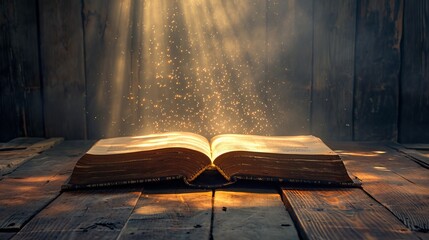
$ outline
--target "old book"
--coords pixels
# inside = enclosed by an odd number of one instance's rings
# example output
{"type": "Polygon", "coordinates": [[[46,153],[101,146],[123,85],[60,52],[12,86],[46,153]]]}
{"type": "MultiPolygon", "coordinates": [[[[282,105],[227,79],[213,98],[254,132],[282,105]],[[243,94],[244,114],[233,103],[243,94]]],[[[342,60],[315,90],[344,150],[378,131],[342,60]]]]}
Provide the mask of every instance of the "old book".
{"type": "Polygon", "coordinates": [[[65,189],[117,185],[178,179],[182,178],[186,182],[191,184],[202,172],[208,169],[216,169],[229,182],[234,182],[240,179],[252,180],[339,185],[352,186],[357,184],[348,174],[341,158],[318,138],[313,136],[264,136],[233,134],[224,134],[213,137],[210,141],[200,135],[184,132],[170,132],[141,136],[112,138],[99,140],[77,163],[67,185],[62,186],[65,189]]]}

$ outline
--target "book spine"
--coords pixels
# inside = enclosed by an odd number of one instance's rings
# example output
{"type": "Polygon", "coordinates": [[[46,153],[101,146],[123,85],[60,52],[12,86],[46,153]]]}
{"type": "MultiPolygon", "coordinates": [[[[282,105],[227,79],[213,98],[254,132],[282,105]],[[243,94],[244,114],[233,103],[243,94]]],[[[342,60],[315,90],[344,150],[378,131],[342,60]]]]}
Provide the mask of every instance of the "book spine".
{"type": "Polygon", "coordinates": [[[223,177],[228,181],[236,182],[234,181],[236,180],[232,180],[231,177],[226,174],[221,168],[216,165],[214,165],[214,166],[223,177]]]}
{"type": "Polygon", "coordinates": [[[194,180],[203,172],[207,169],[211,167],[211,165],[208,165],[202,168],[189,178],[185,178],[186,180],[186,182],[190,182],[194,180]]]}

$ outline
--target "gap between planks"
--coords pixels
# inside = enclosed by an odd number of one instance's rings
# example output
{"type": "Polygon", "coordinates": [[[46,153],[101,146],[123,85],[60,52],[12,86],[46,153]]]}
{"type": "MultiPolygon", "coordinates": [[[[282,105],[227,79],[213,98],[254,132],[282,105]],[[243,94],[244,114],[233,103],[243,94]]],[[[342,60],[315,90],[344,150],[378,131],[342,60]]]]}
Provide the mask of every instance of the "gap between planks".
{"type": "MultiPolygon", "coordinates": [[[[388,146],[406,155],[407,155],[407,157],[414,161],[423,167],[429,169],[429,155],[426,155],[420,152],[413,149],[408,148],[396,143],[389,143],[388,146]]],[[[422,148],[422,147],[420,144],[419,146],[422,148]]],[[[429,145],[425,145],[428,146],[429,146],[429,145]]]]}
{"type": "Polygon", "coordinates": [[[20,231],[15,235],[13,239],[55,239],[60,238],[64,239],[81,238],[85,239],[94,238],[114,239],[117,237],[134,208],[141,194],[141,188],[125,188],[123,189],[110,189],[84,190],[68,192],[64,192],[54,201],[39,213],[20,231]]]}
{"type": "Polygon", "coordinates": [[[233,239],[237,238],[257,239],[269,237],[271,239],[299,239],[293,223],[282,202],[278,191],[272,190],[239,189],[219,190],[214,191],[190,189],[177,189],[175,190],[145,190],[138,201],[136,207],[119,235],[118,239],[140,239],[144,238],[155,239],[164,238],[187,239],[233,239]]]}
{"type": "Polygon", "coordinates": [[[248,239],[299,239],[298,233],[290,216],[282,202],[278,191],[274,189],[236,189],[226,189],[216,190],[214,194],[213,214],[213,239],[239,239],[243,238],[248,239]]]}
{"type": "Polygon", "coordinates": [[[212,204],[212,191],[207,190],[189,189],[170,189],[168,190],[145,190],[138,201],[136,207],[119,235],[118,239],[210,239],[212,204]]]}
{"type": "Polygon", "coordinates": [[[49,149],[62,142],[64,138],[52,138],[48,139],[32,138],[17,138],[7,143],[0,148],[0,176],[3,176],[9,174],[27,161],[43,152],[44,151],[49,149]]]}
{"type": "Polygon", "coordinates": [[[385,208],[375,201],[359,188],[339,189],[289,189],[285,188],[281,190],[284,202],[295,221],[298,227],[302,239],[404,239],[418,239],[413,233],[385,208]]]}
{"type": "Polygon", "coordinates": [[[12,173],[6,176],[0,183],[0,231],[17,231],[23,227],[25,223],[60,194],[61,185],[67,180],[76,162],[89,148],[94,143],[91,141],[66,141],[47,151],[33,158],[22,165],[12,173]]]}
{"type": "Polygon", "coordinates": [[[392,149],[384,144],[376,143],[341,142],[331,144],[331,147],[339,153],[349,171],[362,180],[362,188],[366,192],[373,198],[384,206],[411,230],[425,232],[429,231],[429,192],[429,175],[428,169],[422,167],[413,161],[410,161],[404,154],[392,149]]]}

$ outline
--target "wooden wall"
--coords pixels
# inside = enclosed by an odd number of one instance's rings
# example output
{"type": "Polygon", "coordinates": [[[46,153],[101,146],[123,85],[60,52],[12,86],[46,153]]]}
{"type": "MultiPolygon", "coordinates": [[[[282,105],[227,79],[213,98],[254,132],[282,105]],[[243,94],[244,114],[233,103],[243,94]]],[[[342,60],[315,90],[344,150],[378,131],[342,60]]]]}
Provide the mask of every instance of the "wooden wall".
{"type": "Polygon", "coordinates": [[[403,26],[404,32],[402,44],[402,51],[400,93],[399,100],[401,104],[400,109],[399,127],[400,139],[403,142],[428,142],[429,136],[429,38],[429,2],[425,0],[417,0],[415,1],[404,1],[404,21],[403,26]]]}
{"type": "Polygon", "coordinates": [[[17,0],[5,0],[0,2],[0,140],[7,140],[19,136],[44,136],[44,131],[41,77],[38,38],[37,9],[37,1],[17,0]]]}
{"type": "MultiPolygon", "coordinates": [[[[429,142],[429,3],[424,0],[407,1],[401,0],[234,0],[233,4],[246,4],[254,8],[255,15],[245,27],[265,26],[264,37],[265,43],[243,42],[243,46],[252,48],[263,60],[250,67],[264,73],[263,81],[286,83],[270,92],[280,97],[276,107],[277,114],[289,113],[273,132],[281,134],[314,134],[325,139],[346,140],[397,140],[403,142],[429,142]]],[[[2,0],[0,6],[0,142],[19,136],[63,136],[69,139],[98,138],[106,136],[105,130],[117,100],[116,96],[124,95],[119,90],[142,94],[133,80],[147,71],[139,63],[146,60],[139,52],[142,36],[139,22],[124,18],[125,13],[136,19],[141,13],[137,11],[145,2],[136,0],[109,1],[99,0],[66,1],[62,0],[2,0]],[[130,48],[123,57],[124,85],[112,85],[108,76],[101,76],[118,63],[108,56],[110,51],[118,51],[125,46],[130,48]],[[121,34],[123,28],[132,29],[132,37],[121,34]],[[115,41],[127,37],[121,42],[115,41]]],[[[121,124],[117,124],[109,136],[133,134],[125,125],[139,124],[135,114],[144,115],[134,103],[121,102],[117,110],[120,114],[130,116],[121,124]]]]}

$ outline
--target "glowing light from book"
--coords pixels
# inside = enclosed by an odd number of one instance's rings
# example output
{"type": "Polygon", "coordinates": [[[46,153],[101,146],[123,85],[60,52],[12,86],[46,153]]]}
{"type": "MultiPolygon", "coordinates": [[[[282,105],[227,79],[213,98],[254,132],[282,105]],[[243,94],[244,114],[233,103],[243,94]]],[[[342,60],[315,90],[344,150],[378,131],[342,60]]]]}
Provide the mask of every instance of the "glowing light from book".
{"type": "MultiPolygon", "coordinates": [[[[101,73],[106,79],[106,84],[111,84],[109,93],[113,106],[109,111],[110,120],[106,130],[106,136],[135,135],[171,131],[186,131],[198,133],[208,137],[223,133],[238,133],[268,135],[275,134],[274,129],[282,122],[277,104],[279,96],[272,90],[284,87],[285,82],[266,79],[265,67],[266,57],[266,24],[265,1],[238,1],[180,0],[175,1],[165,0],[131,1],[116,1],[112,14],[121,27],[109,31],[115,31],[115,39],[105,41],[111,48],[110,56],[103,61],[113,61],[110,65],[113,69],[106,69],[101,73]],[[118,131],[125,128],[123,132],[118,131]]],[[[100,98],[98,104],[102,105],[105,100],[100,98]]]]}

